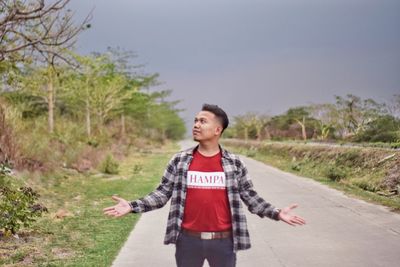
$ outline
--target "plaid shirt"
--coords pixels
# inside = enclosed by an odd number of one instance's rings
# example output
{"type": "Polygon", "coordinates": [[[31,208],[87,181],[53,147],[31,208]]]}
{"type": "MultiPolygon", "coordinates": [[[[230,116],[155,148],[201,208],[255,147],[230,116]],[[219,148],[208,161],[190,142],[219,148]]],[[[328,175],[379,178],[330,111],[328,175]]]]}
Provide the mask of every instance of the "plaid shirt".
{"type": "MultiPolygon", "coordinates": [[[[237,156],[222,148],[222,164],[226,177],[227,192],[232,218],[232,229],[233,235],[234,251],[247,249],[251,247],[246,218],[242,206],[241,200],[245,203],[251,213],[256,214],[261,217],[268,217],[275,220],[279,220],[278,215],[279,211],[273,206],[260,197],[254,189],[245,166],[241,159],[237,156]]],[[[155,190],[146,196],[137,200],[130,202],[133,213],[139,213],[149,211],[163,207],[171,197],[171,203],[164,244],[176,243],[180,231],[184,213],[187,186],[186,185],[186,179],[189,166],[193,158],[193,153],[197,147],[178,152],[170,161],[165,171],[160,184],[155,190]]]]}

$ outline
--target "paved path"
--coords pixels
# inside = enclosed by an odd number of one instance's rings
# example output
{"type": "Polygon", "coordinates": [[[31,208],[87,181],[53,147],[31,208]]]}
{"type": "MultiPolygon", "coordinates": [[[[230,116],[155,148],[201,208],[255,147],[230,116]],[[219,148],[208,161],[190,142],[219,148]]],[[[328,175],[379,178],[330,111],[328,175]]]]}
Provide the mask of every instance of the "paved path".
{"type": "MultiPolygon", "coordinates": [[[[350,198],[340,192],[320,184],[309,179],[286,173],[251,159],[243,157],[258,193],[275,206],[282,207],[294,202],[299,203],[299,208],[295,212],[307,219],[307,225],[302,227],[292,227],[281,222],[277,222],[267,219],[261,219],[255,215],[248,214],[248,224],[253,247],[249,250],[238,252],[238,267],[281,266],[303,266],[307,267],[334,266],[346,267],[355,266],[400,266],[400,215],[389,212],[386,208],[350,198]]],[[[174,267],[174,245],[164,246],[163,241],[169,206],[169,202],[163,209],[144,214],[140,219],[125,245],[112,266],[119,267],[135,266],[142,267],[174,267]]],[[[189,143],[183,143],[184,148],[189,143]]]]}

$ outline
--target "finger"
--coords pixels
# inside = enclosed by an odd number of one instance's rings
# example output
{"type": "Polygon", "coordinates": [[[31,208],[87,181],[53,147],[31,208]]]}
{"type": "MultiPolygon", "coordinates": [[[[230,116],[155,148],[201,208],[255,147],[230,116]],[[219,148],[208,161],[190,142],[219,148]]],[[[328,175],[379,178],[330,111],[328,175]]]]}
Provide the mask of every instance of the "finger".
{"type": "Polygon", "coordinates": [[[118,202],[123,200],[123,199],[115,195],[113,195],[112,198],[113,200],[118,201],[118,202]]]}
{"type": "Polygon", "coordinates": [[[282,221],[292,226],[296,226],[295,225],[292,221],[291,219],[282,219],[282,221]]]}
{"type": "Polygon", "coordinates": [[[108,210],[103,213],[109,215],[116,213],[114,212],[116,212],[113,208],[112,210],[108,210]]]}
{"type": "Polygon", "coordinates": [[[293,216],[292,221],[296,223],[296,224],[303,225],[306,223],[304,219],[300,217],[296,216],[293,216]]]}
{"type": "Polygon", "coordinates": [[[114,216],[113,212],[104,212],[105,215],[113,217],[111,216],[114,216]]]}
{"type": "Polygon", "coordinates": [[[306,222],[303,218],[299,217],[297,217],[298,221],[302,223],[302,224],[306,224],[306,222]]]}
{"type": "Polygon", "coordinates": [[[286,223],[292,226],[296,226],[296,224],[291,221],[285,221],[286,223]]]}
{"type": "Polygon", "coordinates": [[[116,207],[114,206],[110,206],[112,207],[107,207],[103,209],[103,211],[107,211],[112,210],[116,207]]]}
{"type": "Polygon", "coordinates": [[[306,222],[298,219],[293,219],[292,222],[298,225],[304,225],[305,223],[306,222]]]}

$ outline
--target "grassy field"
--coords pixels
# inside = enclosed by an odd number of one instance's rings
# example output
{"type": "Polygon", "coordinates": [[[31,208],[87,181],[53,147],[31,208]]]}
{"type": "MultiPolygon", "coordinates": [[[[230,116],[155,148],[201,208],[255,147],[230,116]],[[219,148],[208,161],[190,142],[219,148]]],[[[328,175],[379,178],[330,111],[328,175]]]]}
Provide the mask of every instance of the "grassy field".
{"type": "Polygon", "coordinates": [[[129,200],[144,196],[155,188],[159,182],[165,167],[176,148],[171,146],[146,153],[133,153],[120,164],[120,171],[118,175],[110,176],[99,174],[83,175],[72,172],[44,177],[30,174],[30,180],[41,195],[41,202],[49,209],[49,213],[45,215],[35,223],[31,230],[21,230],[19,240],[12,237],[0,237],[0,266],[110,266],[138,219],[139,215],[129,215],[119,219],[103,216],[102,209],[113,204],[111,196],[116,194],[129,200]]]}
{"type": "Polygon", "coordinates": [[[227,140],[223,144],[235,152],[261,161],[285,171],[293,173],[302,176],[311,178],[317,181],[342,191],[349,195],[374,203],[384,205],[388,207],[393,211],[400,212],[400,152],[388,149],[370,148],[355,148],[320,146],[312,146],[304,144],[284,143],[254,143],[234,142],[227,140]]]}

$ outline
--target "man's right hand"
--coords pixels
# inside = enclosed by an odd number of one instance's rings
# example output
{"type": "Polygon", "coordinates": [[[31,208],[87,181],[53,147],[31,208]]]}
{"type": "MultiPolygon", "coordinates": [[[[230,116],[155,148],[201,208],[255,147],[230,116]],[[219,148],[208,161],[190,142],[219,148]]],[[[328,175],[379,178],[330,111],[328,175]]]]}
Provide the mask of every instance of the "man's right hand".
{"type": "Polygon", "coordinates": [[[116,205],[109,207],[103,209],[104,214],[113,217],[121,217],[131,212],[132,210],[130,204],[129,206],[129,202],[122,198],[116,196],[112,196],[112,199],[118,202],[116,205]]]}

